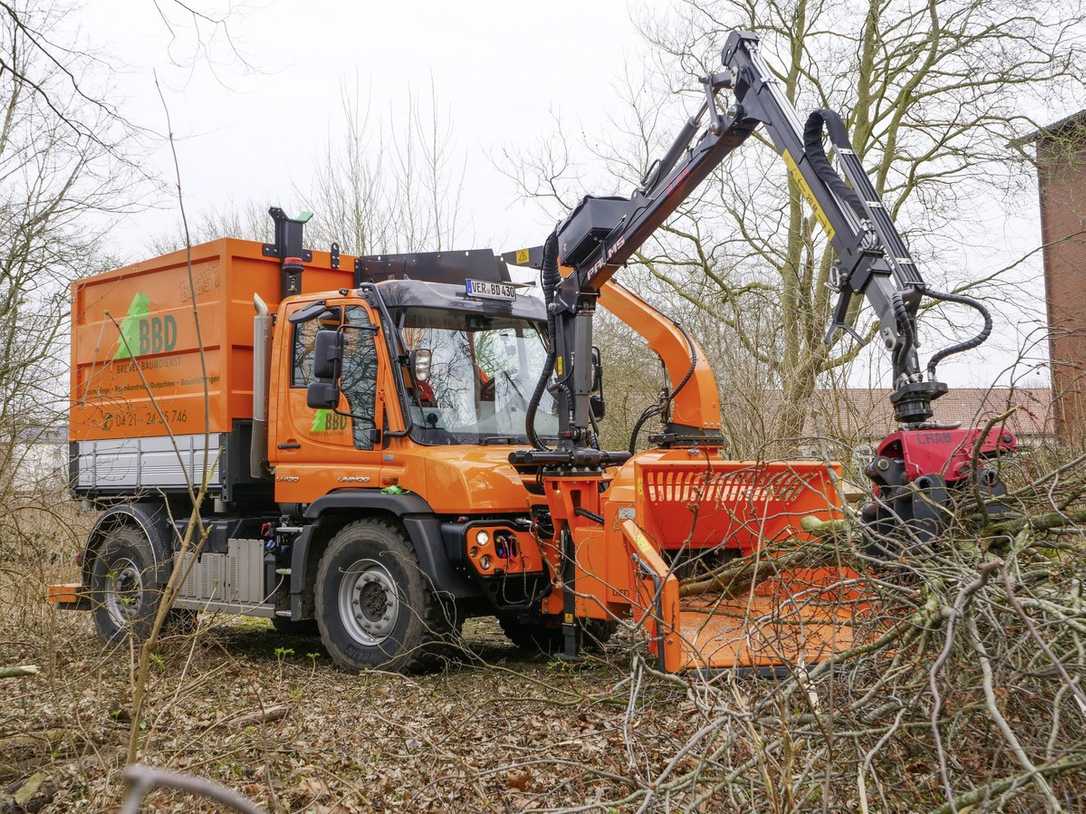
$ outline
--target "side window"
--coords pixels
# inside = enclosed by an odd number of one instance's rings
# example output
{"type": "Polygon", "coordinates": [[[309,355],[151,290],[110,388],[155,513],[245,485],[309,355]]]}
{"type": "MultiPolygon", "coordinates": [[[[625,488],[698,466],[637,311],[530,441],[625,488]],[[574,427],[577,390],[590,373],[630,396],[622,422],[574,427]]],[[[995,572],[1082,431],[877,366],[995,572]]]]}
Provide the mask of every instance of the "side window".
{"type": "Polygon", "coordinates": [[[371,431],[375,426],[375,409],[378,360],[374,332],[365,310],[359,307],[352,307],[347,309],[343,331],[344,337],[344,350],[340,384],[351,415],[353,441],[357,449],[372,449],[371,431]]]}
{"type": "Polygon", "coordinates": [[[306,387],[312,379],[316,331],[319,327],[317,319],[293,325],[291,387],[306,387]]]}

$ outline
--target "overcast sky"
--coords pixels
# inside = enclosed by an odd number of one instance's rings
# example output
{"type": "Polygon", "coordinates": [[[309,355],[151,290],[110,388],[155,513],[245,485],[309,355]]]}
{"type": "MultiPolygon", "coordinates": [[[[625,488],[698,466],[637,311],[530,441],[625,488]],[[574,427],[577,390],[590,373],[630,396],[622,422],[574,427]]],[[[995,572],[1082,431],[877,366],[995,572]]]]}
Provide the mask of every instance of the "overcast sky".
{"type": "MultiPolygon", "coordinates": [[[[228,20],[235,52],[224,39],[222,30],[207,28],[196,38],[190,21],[174,10],[171,32],[150,0],[96,0],[85,5],[78,22],[88,40],[121,68],[112,85],[122,113],[142,125],[162,131],[165,127],[152,73],[158,71],[174,123],[189,216],[254,203],[300,210],[300,190],[312,187],[312,171],[340,124],[339,88],[357,81],[376,118],[401,109],[410,90],[427,96],[433,81],[442,109],[452,125],[452,146],[466,163],[460,225],[466,248],[490,246],[499,251],[542,242],[551,224],[535,204],[518,201],[513,183],[494,166],[502,148],[528,145],[553,131],[556,114],[574,137],[606,138],[610,118],[620,110],[615,87],[625,68],[648,58],[649,51],[635,25],[645,14],[646,4],[624,0],[550,0],[545,3],[513,3],[494,0],[448,3],[407,0],[368,2],[321,0],[235,4],[228,20]]],[[[962,241],[975,244],[977,272],[1039,243],[1035,197],[1025,196],[1009,207],[997,201],[962,241]]],[[[174,230],[178,214],[167,196],[147,199],[156,204],[117,223],[112,252],[132,262],[148,256],[152,239],[174,230]]],[[[1028,319],[1001,324],[988,352],[940,368],[953,384],[989,383],[1002,366],[1000,351],[1012,349],[1018,335],[1035,327],[1028,319]]],[[[150,140],[148,166],[163,177],[173,174],[167,143],[150,140]]],[[[1024,270],[1023,301],[1042,296],[1039,258],[1024,270]]]]}
{"type": "MultiPolygon", "coordinates": [[[[310,187],[312,170],[341,123],[340,87],[357,81],[376,119],[401,111],[409,91],[428,98],[432,79],[456,152],[466,160],[462,229],[468,242],[501,249],[542,242],[549,225],[534,205],[518,202],[512,183],[493,166],[502,148],[527,144],[554,129],[553,111],[572,127],[603,128],[612,109],[612,84],[627,60],[642,59],[645,49],[625,0],[442,3],[405,0],[359,3],[325,0],[235,5],[229,28],[238,52],[252,67],[246,70],[219,34],[207,54],[194,55],[191,25],[174,13],[174,42],[151,1],[96,0],[85,7],[86,29],[125,70],[116,80],[124,112],[141,124],[162,129],[162,114],[151,74],[156,69],[164,85],[177,137],[189,214],[254,201],[298,209],[297,189],[310,187]]],[[[133,259],[145,252],[150,234],[167,231],[177,218],[174,211],[153,211],[124,219],[117,232],[118,248],[133,259]]],[[[172,169],[167,148],[160,142],[150,164],[165,175],[172,169]]]]}

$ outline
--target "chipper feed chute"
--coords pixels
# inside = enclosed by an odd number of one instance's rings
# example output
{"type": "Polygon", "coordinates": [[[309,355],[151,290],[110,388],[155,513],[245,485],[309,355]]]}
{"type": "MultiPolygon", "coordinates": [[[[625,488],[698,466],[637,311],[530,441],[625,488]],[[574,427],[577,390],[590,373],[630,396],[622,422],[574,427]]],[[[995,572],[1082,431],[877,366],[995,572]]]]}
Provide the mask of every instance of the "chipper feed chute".
{"type": "Polygon", "coordinates": [[[865,604],[860,575],[850,569],[829,565],[811,567],[794,564],[804,557],[803,546],[817,544],[800,523],[805,516],[829,521],[841,517],[839,498],[826,465],[818,462],[756,463],[706,460],[706,456],[657,452],[644,454],[633,461],[634,517],[620,521],[621,533],[630,554],[636,588],[631,608],[635,621],[644,623],[661,668],[670,671],[740,668],[773,669],[815,664],[853,645],[853,620],[865,604]]]}

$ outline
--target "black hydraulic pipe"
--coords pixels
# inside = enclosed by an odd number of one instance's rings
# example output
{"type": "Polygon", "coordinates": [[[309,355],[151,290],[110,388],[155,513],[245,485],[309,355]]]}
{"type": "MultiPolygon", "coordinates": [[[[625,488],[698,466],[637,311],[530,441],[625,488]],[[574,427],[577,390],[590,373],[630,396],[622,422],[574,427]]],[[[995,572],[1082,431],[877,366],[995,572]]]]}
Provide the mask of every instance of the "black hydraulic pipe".
{"type": "Polygon", "coordinates": [[[958,343],[953,344],[935,353],[930,359],[927,366],[929,377],[934,381],[937,365],[944,359],[952,355],[973,349],[983,343],[990,335],[993,327],[993,323],[991,315],[987,308],[977,300],[967,296],[945,292],[940,292],[926,289],[925,294],[935,300],[957,303],[965,305],[974,309],[982,315],[984,321],[984,325],[981,331],[971,339],[958,343]]]}
{"type": "Polygon", "coordinates": [[[635,454],[638,437],[644,424],[654,416],[662,414],[666,416],[671,404],[675,398],[689,382],[695,372],[698,360],[696,346],[687,331],[679,324],[675,322],[675,327],[681,332],[688,345],[688,351],[690,358],[690,365],[683,378],[676,387],[668,392],[662,402],[654,405],[649,405],[638,418],[632,431],[628,447],[631,455],[635,454]]]}
{"type": "Polygon", "coordinates": [[[536,450],[545,450],[549,448],[541,441],[535,427],[535,420],[538,406],[547,387],[554,370],[557,355],[556,344],[557,330],[555,313],[552,307],[556,288],[561,280],[558,264],[558,242],[557,231],[553,231],[544,243],[541,267],[541,284],[547,308],[548,332],[550,347],[538,380],[528,404],[526,415],[526,435],[536,450]]]}
{"type": "Polygon", "coordinates": [[[839,147],[850,145],[845,126],[839,115],[834,111],[826,109],[814,110],[809,116],[803,132],[804,154],[817,176],[842,200],[849,204],[860,220],[868,219],[867,211],[857,193],[847,185],[834,168],[827,157],[823,142],[823,129],[828,131],[831,143],[839,147]]]}

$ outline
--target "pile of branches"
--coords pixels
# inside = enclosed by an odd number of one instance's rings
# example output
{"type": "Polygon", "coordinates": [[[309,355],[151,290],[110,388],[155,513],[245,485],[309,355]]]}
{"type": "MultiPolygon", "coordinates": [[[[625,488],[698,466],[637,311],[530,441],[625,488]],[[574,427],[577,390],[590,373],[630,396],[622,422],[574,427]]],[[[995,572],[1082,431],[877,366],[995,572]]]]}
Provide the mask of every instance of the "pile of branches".
{"type": "MultiPolygon", "coordinates": [[[[900,552],[891,562],[871,553],[878,548],[854,519],[821,528],[815,542],[788,541],[762,559],[762,566],[844,564],[862,573],[874,601],[855,621],[858,637],[851,650],[807,668],[800,666],[778,681],[727,675],[682,681],[703,723],[664,769],[635,770],[637,790],[611,804],[636,810],[885,811],[1077,811],[1086,807],[1086,605],[1082,584],[1086,563],[1086,456],[1061,461],[1041,451],[1001,464],[1008,492],[997,515],[982,510],[991,500],[965,490],[959,497],[950,526],[937,541],[923,544],[901,539],[874,541],[900,552]]],[[[734,561],[684,587],[687,593],[711,589],[734,593],[750,589],[750,561],[734,561]]],[[[629,680],[631,710],[644,683],[637,676],[651,669],[638,661],[629,680]]]]}

